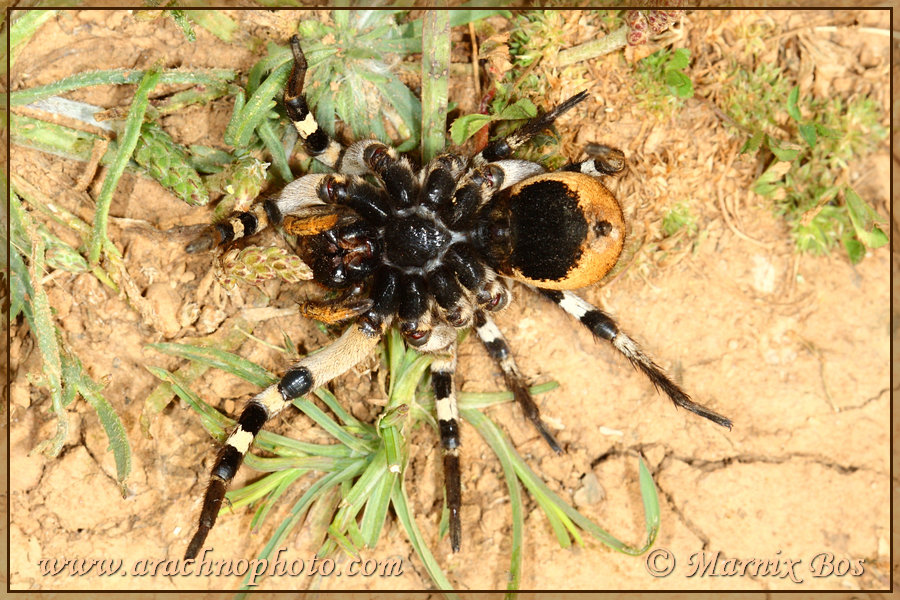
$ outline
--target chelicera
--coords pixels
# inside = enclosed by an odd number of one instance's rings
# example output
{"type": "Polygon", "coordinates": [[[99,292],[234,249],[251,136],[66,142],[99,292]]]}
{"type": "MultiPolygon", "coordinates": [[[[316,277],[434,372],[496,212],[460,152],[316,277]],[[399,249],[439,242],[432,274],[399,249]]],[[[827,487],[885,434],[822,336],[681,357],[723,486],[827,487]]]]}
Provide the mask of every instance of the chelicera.
{"type": "Polygon", "coordinates": [[[335,172],[328,174],[308,174],[292,182],[277,195],[215,225],[187,247],[190,252],[212,249],[278,224],[299,239],[297,253],[311,267],[316,283],[339,294],[336,300],[306,302],[304,312],[328,323],[351,322],[338,339],[290,367],[279,381],[251,398],[215,460],[203,503],[198,528],[185,554],[190,559],[198,554],[214,524],[227,488],[259,430],[294,400],[347,371],[372,353],[388,327],[397,326],[408,344],[435,356],[430,369],[440,433],[451,548],[457,552],[461,545],[460,432],[454,382],[458,329],[472,327],[500,369],[522,412],[556,453],[563,451],[543,421],[507,343],[490,315],[510,304],[508,281],[517,281],[548,298],[588,328],[595,337],[608,341],[677,405],[730,429],[732,421],[693,401],[606,314],[570,291],[598,282],[618,261],[626,235],[621,206],[600,179],[621,172],[625,166],[624,153],[608,146],[592,145],[591,157],[551,173],[538,163],[511,158],[515,150],[587,97],[581,92],[468,158],[447,152],[418,169],[409,158],[376,140],[357,141],[345,148],[326,134],[313,117],[303,93],[306,60],[296,36],[290,41],[295,64],[283,95],[284,106],[307,152],[335,172]]]}

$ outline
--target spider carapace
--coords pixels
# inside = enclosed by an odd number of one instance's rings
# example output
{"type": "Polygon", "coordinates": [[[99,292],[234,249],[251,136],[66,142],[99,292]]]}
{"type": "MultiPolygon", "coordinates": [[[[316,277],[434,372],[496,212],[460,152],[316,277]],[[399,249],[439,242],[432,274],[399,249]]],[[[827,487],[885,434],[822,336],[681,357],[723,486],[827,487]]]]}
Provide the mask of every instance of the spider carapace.
{"type": "Polygon", "coordinates": [[[620,205],[599,178],[621,172],[626,165],[621,150],[595,145],[590,158],[549,173],[538,163],[510,158],[514,151],[588,96],[582,92],[469,157],[444,153],[417,170],[408,157],[375,140],[358,141],[345,148],[325,134],[310,111],[302,91],[307,65],[297,36],[290,40],[295,64],[283,94],[284,105],[307,152],[335,172],[330,174],[308,174],[287,185],[278,195],[215,225],[187,247],[191,253],[226,244],[272,225],[281,225],[286,232],[298,236],[298,254],[311,267],[316,283],[339,293],[338,301],[304,303],[302,312],[331,323],[353,320],[343,334],[329,345],[290,367],[280,381],[251,398],[217,457],[203,501],[198,529],[187,549],[186,558],[196,557],[215,521],[226,491],[254,438],[266,422],[292,402],[353,367],[371,353],[389,326],[398,326],[408,344],[436,356],[431,368],[442,451],[451,548],[458,552],[461,542],[460,435],[454,383],[457,329],[473,326],[525,415],[555,452],[563,451],[543,421],[504,338],[490,314],[505,307],[512,297],[504,280],[516,280],[549,298],[600,338],[608,341],[678,405],[730,429],[730,420],[692,401],[616,324],[611,317],[569,291],[598,282],[616,263],[624,244],[625,226],[620,205]]]}

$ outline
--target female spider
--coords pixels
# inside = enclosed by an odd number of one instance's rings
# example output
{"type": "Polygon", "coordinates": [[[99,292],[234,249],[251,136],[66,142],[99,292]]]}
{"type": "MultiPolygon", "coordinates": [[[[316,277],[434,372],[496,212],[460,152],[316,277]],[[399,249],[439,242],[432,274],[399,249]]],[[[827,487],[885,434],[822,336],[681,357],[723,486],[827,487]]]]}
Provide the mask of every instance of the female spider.
{"type": "Polygon", "coordinates": [[[544,423],[504,338],[489,315],[511,301],[505,280],[516,280],[546,296],[587,327],[597,337],[608,341],[678,405],[730,429],[730,420],[692,401],[606,314],[569,291],[597,282],[616,264],[624,243],[625,226],[620,205],[598,178],[620,172],[625,165],[622,151],[597,145],[592,158],[549,173],[538,163],[510,158],[514,151],[588,96],[583,91],[469,158],[444,153],[417,171],[408,158],[376,140],[359,141],[345,148],[327,136],[309,110],[303,91],[306,61],[296,35],[291,41],[294,64],[282,101],[308,153],[335,171],[331,174],[308,174],[287,185],[276,198],[269,199],[214,226],[187,247],[189,252],[204,250],[253,234],[269,225],[281,225],[286,232],[299,236],[298,254],[311,267],[316,283],[339,292],[338,301],[303,303],[302,313],[330,323],[354,320],[336,341],[292,366],[278,382],[251,398],[216,459],[204,498],[198,528],[187,549],[186,558],[196,558],[214,524],[226,491],[254,438],[267,421],[296,399],[348,370],[372,352],[389,325],[398,326],[408,344],[436,356],[431,368],[442,450],[446,498],[450,514],[450,542],[454,552],[461,546],[460,436],[454,385],[457,329],[473,326],[526,416],[556,453],[563,451],[544,423]]]}

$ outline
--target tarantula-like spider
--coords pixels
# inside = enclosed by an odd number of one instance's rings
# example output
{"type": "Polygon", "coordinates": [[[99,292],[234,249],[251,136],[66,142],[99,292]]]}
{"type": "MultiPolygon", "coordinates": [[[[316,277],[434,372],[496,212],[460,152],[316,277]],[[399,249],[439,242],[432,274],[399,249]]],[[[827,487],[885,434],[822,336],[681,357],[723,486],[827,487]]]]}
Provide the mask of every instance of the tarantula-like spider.
{"type": "Polygon", "coordinates": [[[555,452],[563,451],[543,421],[505,340],[489,315],[511,301],[505,278],[521,282],[555,302],[598,337],[608,341],[678,405],[730,429],[729,419],[693,401],[603,312],[569,291],[597,282],[614,266],[624,245],[625,225],[619,203],[598,178],[620,172],[626,166],[622,151],[598,145],[592,158],[549,173],[538,163],[510,158],[514,151],[588,96],[581,92],[469,158],[444,153],[416,171],[408,157],[375,140],[359,141],[345,148],[328,136],[315,120],[302,93],[307,64],[297,37],[291,38],[294,66],[283,95],[284,105],[308,153],[336,171],[332,174],[308,174],[287,185],[278,195],[213,226],[187,247],[193,253],[251,235],[270,225],[281,225],[287,233],[299,236],[298,254],[311,267],[316,283],[341,294],[336,301],[305,303],[304,312],[326,322],[354,321],[336,341],[293,365],[279,381],[251,398],[216,459],[204,497],[198,529],[188,546],[186,558],[196,557],[215,521],[226,491],[254,438],[266,422],[298,398],[347,371],[371,353],[389,326],[397,325],[409,345],[437,356],[430,366],[441,440],[451,548],[458,552],[461,544],[460,504],[459,424],[453,379],[458,329],[473,326],[524,413],[555,452]]]}

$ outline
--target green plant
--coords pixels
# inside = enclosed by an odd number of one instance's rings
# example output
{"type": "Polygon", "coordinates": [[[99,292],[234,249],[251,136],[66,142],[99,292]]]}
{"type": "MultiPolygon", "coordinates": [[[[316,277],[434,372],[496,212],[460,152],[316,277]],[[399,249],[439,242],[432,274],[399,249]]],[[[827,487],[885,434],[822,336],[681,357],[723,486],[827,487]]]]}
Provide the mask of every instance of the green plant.
{"type": "Polygon", "coordinates": [[[69,419],[67,410],[79,396],[85,400],[97,414],[109,441],[116,465],[117,481],[124,497],[126,493],[125,482],[131,470],[131,452],[124,427],[115,410],[102,394],[103,386],[89,377],[78,358],[70,349],[61,330],[53,323],[52,308],[42,282],[46,265],[72,272],[88,271],[88,265],[81,254],[35,222],[14,191],[10,197],[10,237],[8,246],[10,265],[10,323],[14,323],[22,314],[39,348],[43,366],[41,375],[30,376],[32,384],[49,389],[52,410],[57,420],[56,434],[50,439],[42,442],[35,449],[51,457],[58,456],[68,437],[69,419]]]}
{"type": "MultiPolygon", "coordinates": [[[[425,422],[438,431],[427,370],[433,358],[406,347],[399,333],[393,329],[382,344],[382,360],[388,370],[388,401],[381,416],[372,424],[361,422],[350,415],[330,392],[320,389],[315,393],[337,420],[304,397],[293,404],[336,440],[334,444],[311,444],[262,431],[257,437],[253,447],[273,454],[270,458],[247,454],[246,465],[267,475],[243,488],[229,491],[226,513],[246,505],[255,505],[254,528],[261,524],[291,484],[318,474],[263,548],[258,559],[269,559],[295,528],[299,526],[317,501],[326,502],[333,495],[341,500],[336,508],[332,502],[329,517],[320,523],[312,539],[324,539],[317,555],[324,558],[339,550],[356,557],[362,547],[375,548],[391,506],[435,584],[443,590],[452,587],[422,537],[406,498],[404,471],[410,459],[407,433],[425,422]]],[[[519,485],[524,485],[544,512],[562,548],[582,543],[580,531],[586,532],[617,551],[638,556],[652,545],[659,526],[659,508],[655,488],[644,465],[640,462],[641,490],[645,511],[647,541],[640,547],[626,545],[584,517],[550,490],[528,466],[496,424],[481,411],[485,408],[514,400],[511,392],[481,393],[459,393],[460,413],[485,439],[499,458],[510,493],[513,528],[510,589],[518,589],[523,549],[524,507],[519,485]]],[[[151,348],[238,376],[262,388],[278,380],[274,375],[234,354],[214,348],[182,344],[152,344],[151,348]]],[[[205,429],[221,443],[236,423],[213,409],[192,392],[181,376],[149,365],[147,369],[167,384],[197,412],[205,429]]],[[[540,394],[557,386],[553,382],[533,387],[531,393],[540,394]]],[[[249,574],[243,583],[246,590],[260,583],[249,574]]],[[[446,519],[442,520],[442,534],[446,534],[446,519]]]]}
{"type": "MultiPolygon", "coordinates": [[[[76,273],[93,272],[101,282],[115,289],[121,265],[115,253],[105,270],[85,260],[94,230],[86,223],[33,190],[14,177],[12,183],[3,179],[3,184],[11,183],[8,207],[9,238],[4,240],[4,252],[8,252],[9,320],[10,327],[22,317],[41,354],[42,368],[40,374],[27,374],[32,385],[48,389],[51,409],[57,424],[55,436],[39,443],[35,449],[51,457],[57,457],[68,439],[69,425],[68,409],[79,397],[87,402],[96,413],[108,439],[116,466],[116,478],[124,497],[127,493],[126,481],[131,471],[131,452],[124,426],[115,410],[103,394],[103,386],[88,375],[77,355],[72,352],[63,333],[53,320],[53,309],[44,286],[44,278],[49,269],[76,273]],[[35,218],[37,212],[73,230],[81,239],[82,245],[76,249],[52,233],[46,225],[35,218]]],[[[10,26],[11,64],[40,26],[55,15],[56,10],[20,12],[10,26]]],[[[32,124],[30,132],[41,138],[40,127],[32,124]]]]}
{"type": "Polygon", "coordinates": [[[643,107],[650,111],[667,117],[683,106],[685,99],[693,97],[694,91],[693,85],[689,77],[684,71],[690,64],[690,51],[684,47],[673,51],[662,49],[642,59],[635,68],[636,95],[643,107]]]}
{"type": "Polygon", "coordinates": [[[743,132],[750,133],[741,152],[759,156],[768,164],[753,186],[755,192],[773,200],[776,211],[788,222],[798,250],[820,254],[828,253],[837,243],[842,244],[852,262],[859,262],[865,256],[866,248],[877,248],[887,243],[888,237],[877,224],[885,220],[850,186],[850,166],[864,158],[886,137],[887,132],[880,122],[880,111],[871,99],[862,97],[846,101],[840,98],[821,100],[800,97],[798,85],[790,89],[786,80],[777,69],[762,66],[752,73],[738,69],[733,78],[737,85],[728,90],[726,105],[729,115],[743,132]]]}
{"type": "Polygon", "coordinates": [[[697,217],[693,214],[689,205],[686,201],[678,203],[671,207],[669,211],[663,216],[662,227],[663,233],[667,236],[672,236],[680,231],[684,230],[690,235],[696,234],[698,228],[697,217]]]}
{"type": "MultiPolygon", "coordinates": [[[[298,30],[309,65],[305,92],[310,105],[314,107],[317,121],[334,137],[336,117],[349,126],[355,140],[372,134],[381,141],[395,145],[402,152],[408,152],[418,145],[422,127],[422,107],[420,101],[404,83],[401,74],[405,71],[407,78],[416,76],[415,64],[402,61],[407,54],[422,51],[423,41],[431,43],[434,34],[423,40],[423,20],[419,19],[400,25],[397,20],[397,11],[360,10],[356,11],[333,11],[331,24],[313,20],[301,22],[298,30]]],[[[452,11],[449,17],[449,27],[462,25],[497,11],[452,11]]]]}

